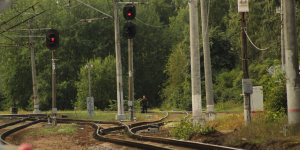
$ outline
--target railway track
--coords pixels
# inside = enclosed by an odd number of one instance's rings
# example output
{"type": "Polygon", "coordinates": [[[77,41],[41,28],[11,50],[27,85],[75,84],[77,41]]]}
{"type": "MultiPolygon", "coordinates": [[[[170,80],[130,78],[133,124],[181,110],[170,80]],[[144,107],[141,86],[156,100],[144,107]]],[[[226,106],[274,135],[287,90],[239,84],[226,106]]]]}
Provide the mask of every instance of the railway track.
{"type": "Polygon", "coordinates": [[[41,120],[36,119],[27,118],[20,120],[6,124],[0,126],[0,129],[7,128],[13,126],[18,126],[11,129],[9,129],[1,134],[0,137],[1,143],[11,145],[13,144],[7,142],[6,140],[5,142],[6,137],[7,137],[11,134],[18,131],[33,125],[41,122],[39,121],[41,120]]]}
{"type": "MultiPolygon", "coordinates": [[[[155,149],[159,150],[176,149],[193,149],[216,150],[237,150],[237,148],[216,145],[196,142],[187,141],[156,137],[138,135],[136,132],[142,130],[146,129],[152,126],[160,126],[167,122],[173,122],[169,114],[159,120],[150,122],[140,122],[131,124],[119,122],[111,121],[94,121],[90,120],[68,119],[57,119],[57,123],[74,123],[82,125],[88,125],[94,128],[93,137],[98,140],[117,144],[136,148],[141,149],[155,149]],[[111,135],[116,134],[115,137],[111,135]]],[[[7,124],[0,126],[0,129],[6,128],[14,125],[23,123],[24,124],[9,130],[1,134],[0,138],[2,143],[7,144],[12,144],[5,141],[5,138],[11,134],[25,128],[41,122],[48,122],[48,119],[36,119],[28,117],[27,118],[7,124]]]]}

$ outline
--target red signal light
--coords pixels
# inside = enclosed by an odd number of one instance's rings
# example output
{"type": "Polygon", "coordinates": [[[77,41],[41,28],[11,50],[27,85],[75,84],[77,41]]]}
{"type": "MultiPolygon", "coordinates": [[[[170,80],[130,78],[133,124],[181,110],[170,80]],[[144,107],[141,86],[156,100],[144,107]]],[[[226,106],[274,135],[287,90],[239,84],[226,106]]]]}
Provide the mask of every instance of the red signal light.
{"type": "Polygon", "coordinates": [[[46,36],[46,44],[47,48],[49,48],[51,50],[56,50],[59,46],[59,32],[55,29],[51,29],[47,31],[46,36]]]}
{"type": "Polygon", "coordinates": [[[123,15],[126,20],[133,20],[135,18],[136,14],[136,9],[134,5],[130,4],[126,4],[123,9],[123,15]]]}

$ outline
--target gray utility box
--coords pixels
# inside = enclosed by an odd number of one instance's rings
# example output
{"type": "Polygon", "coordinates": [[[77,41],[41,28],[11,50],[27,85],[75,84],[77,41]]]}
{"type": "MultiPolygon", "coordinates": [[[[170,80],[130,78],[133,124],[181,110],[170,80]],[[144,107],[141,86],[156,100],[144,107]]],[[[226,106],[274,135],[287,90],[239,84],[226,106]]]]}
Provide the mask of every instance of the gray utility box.
{"type": "Polygon", "coordinates": [[[253,94],[251,96],[251,113],[262,113],[264,112],[263,105],[263,90],[262,92],[263,87],[261,86],[254,86],[253,89],[253,94]]]}
{"type": "Polygon", "coordinates": [[[242,90],[243,94],[252,94],[253,92],[252,79],[242,79],[242,88],[243,92],[242,90]]]}

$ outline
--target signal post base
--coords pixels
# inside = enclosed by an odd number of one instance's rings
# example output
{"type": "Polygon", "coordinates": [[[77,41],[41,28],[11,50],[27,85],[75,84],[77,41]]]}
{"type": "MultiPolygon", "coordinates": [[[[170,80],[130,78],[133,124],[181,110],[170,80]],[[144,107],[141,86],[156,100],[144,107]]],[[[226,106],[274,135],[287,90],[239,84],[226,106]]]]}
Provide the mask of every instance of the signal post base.
{"type": "Polygon", "coordinates": [[[119,114],[121,115],[116,115],[116,120],[125,120],[126,119],[126,115],[124,114],[119,114]]]}

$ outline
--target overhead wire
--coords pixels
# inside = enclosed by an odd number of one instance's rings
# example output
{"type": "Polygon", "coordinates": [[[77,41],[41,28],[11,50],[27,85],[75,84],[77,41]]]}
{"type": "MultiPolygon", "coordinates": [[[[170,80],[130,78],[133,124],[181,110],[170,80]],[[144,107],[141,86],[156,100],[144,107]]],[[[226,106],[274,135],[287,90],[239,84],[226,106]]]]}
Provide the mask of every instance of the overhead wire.
{"type": "Polygon", "coordinates": [[[26,48],[30,48],[27,46],[24,45],[26,44],[21,44],[17,41],[3,34],[1,35],[4,36],[4,37],[9,39],[10,40],[16,43],[18,47],[19,46],[25,46],[26,48]]]}
{"type": "Polygon", "coordinates": [[[40,2],[38,2],[33,5],[29,7],[15,16],[8,20],[1,23],[0,26],[1,26],[7,23],[15,18],[19,16],[23,13],[31,8],[32,8],[40,2]]]}
{"type": "Polygon", "coordinates": [[[277,40],[276,40],[266,48],[262,49],[263,48],[259,48],[253,43],[245,29],[245,28],[242,29],[243,31],[246,35],[246,36],[251,44],[254,48],[260,51],[264,51],[268,50],[277,42],[279,41],[277,40]]]}
{"type": "Polygon", "coordinates": [[[80,1],[81,0],[76,0],[76,1],[81,3],[85,5],[90,8],[94,9],[94,10],[103,14],[111,18],[114,18],[112,16],[105,13],[87,4],[80,1]]]}
{"type": "Polygon", "coordinates": [[[148,24],[144,22],[137,18],[135,18],[136,20],[143,24],[147,26],[158,28],[161,28],[169,26],[167,25],[157,26],[148,24]]]}
{"type": "Polygon", "coordinates": [[[113,14],[113,9],[110,4],[108,0],[106,0],[107,4],[108,4],[109,8],[110,9],[112,14],[113,14]]]}
{"type": "MultiPolygon", "coordinates": [[[[11,38],[3,34],[5,32],[18,26],[21,24],[22,24],[27,21],[39,15],[44,13],[46,10],[42,11],[42,12],[35,15],[21,22],[14,25],[15,26],[10,27],[5,30],[0,31],[0,35],[1,35],[8,39],[17,43],[17,45],[22,46],[24,46],[24,44],[19,44],[19,42],[18,42],[15,40],[14,40],[11,38]]],[[[39,3],[40,2],[36,3],[20,13],[7,21],[6,21],[0,24],[2,25],[6,24],[8,22],[17,17],[29,9],[34,7],[35,5],[39,3]]]]}
{"type": "MultiPolygon", "coordinates": [[[[23,23],[41,14],[47,11],[46,10],[42,11],[42,12],[35,15],[17,24],[5,30],[9,30],[16,27],[17,26],[18,26],[23,23]]],[[[0,31],[0,34],[4,33],[6,31],[2,31],[1,33],[0,31]]]]}

